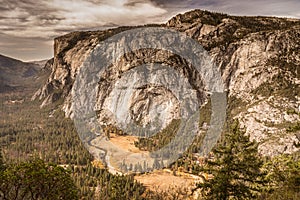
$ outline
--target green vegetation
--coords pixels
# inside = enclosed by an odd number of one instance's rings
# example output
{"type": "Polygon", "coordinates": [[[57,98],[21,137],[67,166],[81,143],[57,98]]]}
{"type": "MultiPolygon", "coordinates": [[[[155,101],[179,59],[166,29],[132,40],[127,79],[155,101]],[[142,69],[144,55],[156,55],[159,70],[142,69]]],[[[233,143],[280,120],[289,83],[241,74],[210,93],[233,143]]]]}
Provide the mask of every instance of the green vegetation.
{"type": "MultiPolygon", "coordinates": [[[[177,132],[180,125],[181,121],[180,119],[173,119],[168,126],[158,133],[151,137],[147,138],[139,138],[139,140],[134,143],[136,147],[137,147],[142,150],[150,151],[154,151],[161,148],[162,147],[169,143],[173,138],[177,132]]],[[[200,108],[199,126],[200,130],[204,125],[209,126],[210,119],[211,115],[211,102],[210,100],[200,108]]],[[[193,142],[190,146],[188,150],[188,153],[197,153],[201,145],[201,143],[205,135],[204,133],[200,135],[202,136],[197,136],[193,142]]]]}
{"type": "Polygon", "coordinates": [[[179,14],[180,17],[181,15],[181,22],[184,23],[188,23],[192,24],[194,22],[198,19],[201,18],[201,22],[205,24],[213,25],[215,26],[221,23],[223,18],[230,17],[226,14],[212,12],[204,10],[193,10],[195,11],[191,11],[184,13],[186,14],[179,14]]]}
{"type": "Polygon", "coordinates": [[[69,167],[73,174],[75,181],[76,185],[80,185],[82,194],[81,193],[82,198],[87,199],[100,199],[98,200],[107,199],[117,200],[120,199],[142,199],[142,196],[146,190],[144,186],[140,183],[134,180],[133,176],[114,175],[109,173],[106,169],[101,169],[93,167],[90,163],[88,165],[81,167],[73,166],[69,167]]]}
{"type": "MultiPolygon", "coordinates": [[[[2,124],[0,128],[0,144],[4,146],[3,149],[5,152],[4,156],[7,162],[24,161],[33,156],[37,156],[46,161],[47,162],[52,162],[62,164],[69,163],[67,164],[86,165],[92,158],[87,150],[85,149],[77,135],[75,128],[71,120],[65,118],[63,112],[54,109],[56,105],[43,109],[39,109],[39,103],[37,102],[24,101],[23,103],[15,104],[6,104],[3,113],[0,117],[0,123],[2,124]]],[[[13,96],[4,98],[3,102],[8,102],[12,99],[18,98],[13,96]]]]}
{"type": "Polygon", "coordinates": [[[165,128],[161,131],[153,136],[146,138],[140,138],[133,144],[137,147],[142,150],[150,151],[154,151],[161,148],[170,142],[175,135],[176,135],[177,131],[179,128],[181,120],[179,119],[173,119],[167,126],[166,128],[165,128]]]}
{"type": "Polygon", "coordinates": [[[300,90],[298,86],[291,81],[290,77],[287,72],[288,71],[279,73],[270,80],[263,83],[261,85],[251,92],[255,95],[261,95],[266,97],[271,96],[277,96],[284,97],[288,98],[292,100],[296,100],[295,97],[299,94],[300,90]]]}
{"type": "MultiPolygon", "coordinates": [[[[56,170],[61,170],[66,176],[70,176],[75,185],[78,190],[77,194],[79,199],[94,200],[100,200],[107,199],[111,200],[128,199],[142,200],[153,199],[166,199],[165,195],[172,197],[177,195],[178,191],[153,192],[148,190],[141,184],[134,180],[133,176],[126,175],[114,175],[109,173],[107,169],[101,169],[96,167],[91,164],[93,158],[80,141],[73,123],[70,119],[65,118],[63,112],[59,110],[61,106],[57,103],[42,109],[39,108],[40,102],[34,101],[30,101],[29,96],[12,93],[10,94],[0,94],[0,150],[0,169],[5,172],[5,178],[1,176],[0,181],[5,181],[12,185],[15,181],[16,175],[21,176],[25,168],[30,176],[30,169],[34,169],[37,172],[42,171],[47,172],[48,166],[55,166],[56,170]],[[19,103],[10,103],[14,100],[21,100],[25,99],[19,103]],[[63,170],[59,165],[63,166],[67,170],[63,170]]],[[[26,182],[35,182],[34,177],[27,176],[26,182]]],[[[25,181],[16,182],[21,184],[23,189],[28,188],[25,181]]],[[[40,176],[41,180],[35,183],[47,182],[45,177],[40,176]]],[[[59,197],[48,197],[52,200],[59,199],[59,197]]],[[[22,199],[36,199],[27,196],[22,199]]],[[[71,199],[76,199],[75,193],[71,199]]],[[[9,196],[8,199],[15,199],[9,196]]],[[[38,198],[47,199],[39,196],[38,198]]],[[[62,199],[69,199],[65,197],[62,199]]]]}
{"type": "Polygon", "coordinates": [[[300,68],[298,64],[294,60],[295,58],[293,57],[291,52],[297,52],[297,49],[291,49],[287,50],[283,48],[282,50],[276,59],[270,59],[267,64],[266,68],[269,66],[275,66],[279,72],[269,80],[262,84],[253,91],[251,92],[255,95],[262,95],[267,97],[272,95],[275,96],[285,97],[290,99],[296,101],[296,96],[300,93],[300,89],[293,79],[300,78],[300,68]]]}
{"type": "Polygon", "coordinates": [[[74,200],[78,199],[78,190],[75,185],[68,171],[61,167],[54,164],[47,164],[43,161],[38,159],[28,162],[24,162],[14,165],[10,165],[4,170],[0,172],[0,198],[4,200],[9,200],[16,199],[20,200],[25,199],[39,199],[50,200],[57,199],[74,200]]]}
{"type": "Polygon", "coordinates": [[[211,99],[209,99],[207,103],[203,105],[200,109],[199,127],[201,128],[204,124],[205,122],[207,126],[208,125],[209,125],[211,117],[212,112],[211,107],[211,99]]]}
{"type": "MultiPolygon", "coordinates": [[[[31,102],[25,97],[16,96],[12,95],[1,96],[0,135],[0,143],[2,147],[3,159],[0,158],[0,168],[5,172],[6,177],[0,179],[3,181],[15,182],[13,174],[21,176],[24,171],[18,172],[19,169],[24,169],[31,173],[29,167],[33,165],[36,172],[42,169],[48,169],[47,166],[54,166],[64,174],[70,176],[78,191],[77,195],[81,199],[162,199],[172,198],[179,195],[180,191],[170,192],[149,191],[142,185],[134,180],[132,176],[122,176],[110,174],[107,170],[94,167],[91,163],[92,157],[83,146],[79,139],[73,124],[71,120],[65,119],[63,113],[57,109],[58,104],[42,109],[39,108],[39,102],[31,102]],[[25,102],[15,103],[8,103],[16,99],[18,100],[25,99],[25,102]],[[66,169],[65,171],[57,165],[63,165],[66,169]],[[40,159],[31,161],[36,157],[40,159]],[[38,160],[42,159],[46,161],[38,160]]],[[[255,146],[251,146],[252,142],[243,143],[248,140],[241,136],[243,132],[236,129],[225,136],[227,138],[231,138],[230,142],[222,142],[226,145],[217,149],[225,151],[213,154],[217,160],[212,159],[208,163],[228,160],[233,160],[231,162],[224,163],[212,170],[205,171],[220,178],[214,180],[219,180],[214,185],[222,185],[222,176],[217,174],[219,169],[229,169],[233,167],[242,174],[254,168],[255,164],[260,165],[259,158],[257,161],[255,146]],[[247,151],[242,151],[242,147],[249,145],[247,151]],[[233,162],[241,165],[231,165],[233,162]],[[233,142],[239,141],[238,146],[233,142]],[[251,165],[246,163],[251,161],[251,165]],[[229,148],[230,145],[235,148],[229,148]]],[[[262,193],[257,193],[258,198],[275,199],[299,199],[299,159],[296,155],[283,167],[276,168],[279,164],[273,160],[266,160],[267,166],[262,168],[265,172],[269,172],[267,179],[267,185],[265,189],[262,193]],[[270,173],[277,171],[275,174],[270,173]]],[[[181,168],[185,172],[200,175],[204,172],[201,164],[197,163],[200,159],[195,155],[198,145],[202,143],[199,137],[199,141],[195,143],[195,150],[190,150],[171,167],[175,172],[181,168]]],[[[210,109],[209,103],[201,109],[200,124],[209,123],[210,109]]],[[[175,121],[173,125],[168,129],[172,134],[176,128],[176,124],[181,121],[175,121]]],[[[230,171],[229,175],[229,179],[238,175],[238,172],[230,171]]],[[[163,133],[160,137],[166,135],[166,141],[172,137],[169,133],[163,133]]],[[[244,187],[242,190],[236,189],[242,193],[249,194],[244,187]]],[[[239,100],[233,100],[233,102],[239,102],[236,106],[244,104],[239,100]]],[[[251,174],[251,181],[255,181],[253,177],[259,174],[251,174]]],[[[19,182],[23,188],[27,187],[23,182],[19,182]]],[[[257,171],[253,170],[251,172],[260,172],[259,168],[257,171]]],[[[41,181],[47,181],[43,177],[41,181]]],[[[28,178],[28,182],[33,181],[28,178]]],[[[258,189],[262,189],[257,185],[258,189]]],[[[249,185],[253,186],[251,182],[249,185]]]]}
{"type": "Polygon", "coordinates": [[[240,130],[238,122],[236,120],[232,125],[230,133],[226,134],[224,140],[213,151],[213,156],[207,163],[203,170],[208,173],[213,175],[212,179],[205,180],[204,183],[199,183],[197,186],[201,188],[203,196],[207,199],[218,199],[222,200],[233,199],[249,199],[253,198],[259,194],[263,187],[264,175],[261,170],[263,162],[257,152],[257,143],[249,141],[249,136],[244,136],[245,132],[240,130]]]}
{"type": "Polygon", "coordinates": [[[232,96],[228,98],[228,101],[227,106],[228,104],[227,113],[227,117],[228,119],[232,119],[235,116],[241,112],[246,110],[247,102],[243,101],[242,99],[235,96],[232,96]]]}
{"type": "Polygon", "coordinates": [[[289,132],[296,132],[300,130],[300,122],[297,122],[297,123],[288,127],[287,130],[289,132]]]}
{"type": "Polygon", "coordinates": [[[207,199],[258,199],[277,200],[286,199],[295,200],[300,198],[300,165],[299,152],[292,155],[282,155],[272,158],[262,158],[257,151],[257,144],[255,141],[251,142],[248,136],[244,136],[245,132],[239,129],[238,121],[235,121],[231,127],[230,131],[226,134],[224,139],[218,144],[212,152],[211,156],[206,159],[204,165],[198,170],[202,173],[210,174],[212,177],[205,178],[203,183],[198,183],[197,188],[201,190],[202,198],[207,199]]]}
{"type": "MultiPolygon", "coordinates": [[[[132,198],[141,199],[142,194],[145,189],[145,187],[135,181],[129,176],[119,176],[110,174],[106,169],[99,169],[91,165],[92,157],[80,141],[72,121],[65,118],[63,112],[55,109],[60,106],[56,104],[42,109],[39,108],[40,102],[31,102],[27,96],[20,96],[13,94],[0,96],[0,113],[0,147],[2,146],[5,165],[0,164],[1,168],[8,166],[6,180],[13,181],[9,175],[17,174],[18,169],[23,169],[32,165],[38,170],[38,167],[48,166],[48,161],[51,165],[62,165],[66,167],[72,179],[79,190],[78,195],[80,199],[118,199],[118,196],[128,199],[132,198]],[[34,158],[38,158],[44,160],[38,162],[46,162],[43,164],[28,162],[34,158]],[[26,99],[21,103],[7,103],[16,99],[26,99]]],[[[32,181],[29,176],[27,181],[32,181]]],[[[21,183],[26,187],[25,182],[21,183]]],[[[55,200],[60,198],[51,198],[55,200]]]]}
{"type": "Polygon", "coordinates": [[[268,190],[262,193],[261,199],[273,200],[274,199],[300,199],[300,164],[299,155],[295,154],[296,155],[281,155],[274,158],[268,159],[265,163],[263,169],[267,174],[266,178],[268,181],[268,190]]]}

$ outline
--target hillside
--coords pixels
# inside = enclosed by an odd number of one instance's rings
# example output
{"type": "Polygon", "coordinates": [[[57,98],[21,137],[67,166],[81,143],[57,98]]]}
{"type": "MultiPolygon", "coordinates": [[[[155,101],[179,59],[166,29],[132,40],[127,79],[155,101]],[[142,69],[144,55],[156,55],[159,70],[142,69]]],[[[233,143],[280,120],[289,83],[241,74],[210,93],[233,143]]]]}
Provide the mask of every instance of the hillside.
{"type": "MultiPolygon", "coordinates": [[[[299,137],[300,81],[300,57],[299,53],[300,35],[300,20],[283,18],[267,17],[241,17],[198,10],[194,10],[174,17],[164,24],[158,26],[177,30],[186,34],[199,42],[209,53],[221,71],[223,80],[228,91],[228,119],[239,118],[243,127],[247,128],[246,132],[251,138],[256,140],[260,143],[259,150],[264,155],[272,156],[284,153],[291,153],[299,150],[299,137]]],[[[51,74],[47,82],[33,97],[43,100],[42,105],[50,104],[62,98],[65,99],[63,109],[68,117],[72,114],[70,97],[70,92],[80,66],[87,56],[99,42],[115,34],[136,27],[123,27],[102,31],[76,32],[56,38],[54,42],[54,59],[51,74]]],[[[131,62],[141,60],[143,55],[147,57],[147,52],[135,52],[120,63],[121,67],[131,62]]],[[[171,60],[160,52],[151,52],[157,55],[156,59],[165,60],[172,65],[182,65],[181,61],[171,60]]],[[[99,103],[105,100],[98,99],[99,103]]],[[[149,57],[147,61],[152,62],[149,57]]]]}
{"type": "MultiPolygon", "coordinates": [[[[26,88],[30,88],[34,89],[34,82],[37,81],[38,77],[42,76],[41,70],[44,66],[46,62],[47,61],[35,62],[37,63],[31,62],[25,62],[12,58],[2,55],[0,55],[0,93],[16,91],[21,91],[25,89],[26,88]]],[[[49,71],[47,70],[43,70],[43,72],[49,71]]]]}

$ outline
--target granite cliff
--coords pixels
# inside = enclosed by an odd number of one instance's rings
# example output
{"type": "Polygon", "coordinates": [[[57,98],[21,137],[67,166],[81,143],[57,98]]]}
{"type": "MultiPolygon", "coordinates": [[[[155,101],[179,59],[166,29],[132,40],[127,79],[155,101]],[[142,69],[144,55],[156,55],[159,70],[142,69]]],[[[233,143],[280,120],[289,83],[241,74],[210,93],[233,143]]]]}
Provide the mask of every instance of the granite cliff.
{"type": "MultiPolygon", "coordinates": [[[[220,70],[228,93],[228,118],[239,118],[242,126],[246,126],[246,134],[260,143],[259,148],[261,154],[271,156],[282,153],[290,153],[299,151],[300,141],[300,53],[300,20],[270,17],[241,17],[198,10],[194,10],[174,17],[165,24],[151,26],[165,27],[183,32],[200,43],[209,53],[220,70]]],[[[76,76],[83,62],[89,53],[102,41],[115,34],[136,27],[121,27],[102,31],[75,32],[56,38],[54,42],[54,58],[47,63],[51,67],[52,71],[45,85],[36,92],[32,99],[42,100],[42,107],[64,98],[63,109],[67,116],[72,116],[72,106],[70,92],[76,76]]],[[[171,55],[163,51],[141,50],[123,56],[121,60],[104,75],[107,81],[118,78],[118,69],[125,69],[126,66],[152,62],[162,62],[175,66],[187,66],[182,72],[190,80],[191,84],[198,87],[200,94],[203,88],[201,79],[197,78],[187,65],[184,60],[175,55],[171,55]]],[[[168,118],[176,118],[178,114],[176,100],[169,92],[159,88],[140,88],[132,102],[133,118],[140,122],[147,122],[147,118],[142,116],[149,116],[149,107],[157,107],[158,104],[145,103],[152,96],[161,96],[159,105],[164,103],[163,96],[167,99],[172,99],[174,103],[169,107],[167,112],[168,118]]],[[[99,93],[98,105],[106,104],[99,93]]],[[[199,101],[203,103],[207,98],[204,91],[199,101]]],[[[99,86],[105,89],[110,88],[103,83],[99,86]]],[[[105,112],[102,117],[110,117],[105,112]]]]}

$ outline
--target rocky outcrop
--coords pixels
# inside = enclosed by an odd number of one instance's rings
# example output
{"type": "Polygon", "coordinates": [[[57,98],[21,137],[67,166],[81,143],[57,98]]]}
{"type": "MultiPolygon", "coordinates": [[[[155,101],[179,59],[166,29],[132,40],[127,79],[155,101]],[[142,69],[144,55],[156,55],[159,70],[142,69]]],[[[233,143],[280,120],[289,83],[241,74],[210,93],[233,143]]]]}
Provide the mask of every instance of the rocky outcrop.
{"type": "MultiPolygon", "coordinates": [[[[295,128],[299,123],[300,103],[299,99],[300,89],[300,57],[299,53],[300,45],[300,20],[294,19],[286,19],[271,17],[240,17],[198,10],[175,16],[162,26],[183,32],[199,42],[209,53],[221,71],[223,79],[228,90],[228,117],[240,119],[242,126],[246,126],[246,133],[260,143],[260,153],[271,156],[281,153],[291,153],[299,150],[299,129],[295,128]]],[[[63,109],[68,117],[72,115],[70,91],[82,63],[88,55],[99,42],[115,34],[134,27],[123,27],[103,31],[75,32],[55,39],[54,48],[54,57],[52,65],[52,72],[46,84],[35,94],[35,98],[43,100],[42,105],[46,105],[64,97],[63,109]]],[[[125,66],[150,62],[154,60],[158,62],[163,61],[168,64],[182,66],[185,61],[160,51],[147,50],[132,53],[124,56],[118,64],[120,68],[114,68],[106,75],[106,81],[118,77],[118,71],[114,69],[120,69],[125,66]]],[[[142,113],[148,108],[155,105],[145,103],[147,98],[141,94],[153,95],[155,90],[149,88],[140,90],[132,100],[132,112],[136,121],[146,123],[149,118],[141,118],[140,113],[146,117],[149,113],[142,113]]],[[[191,70],[181,72],[191,79],[193,85],[201,85],[201,80],[191,76],[191,70]]],[[[158,96],[164,94],[170,99],[172,98],[167,91],[157,89],[158,96]]],[[[167,113],[173,113],[172,118],[176,118],[176,110],[170,108],[167,113]]],[[[104,98],[99,94],[99,105],[105,105],[104,98]]],[[[103,82],[100,88],[109,89],[103,82]]],[[[206,97],[203,92],[201,103],[205,101],[206,97]]],[[[102,113],[102,117],[109,116],[109,113],[102,113]]]]}
{"type": "Polygon", "coordinates": [[[86,57],[97,44],[101,41],[111,36],[112,35],[127,29],[129,28],[119,28],[117,29],[102,31],[76,32],[74,32],[54,39],[54,59],[49,60],[47,64],[51,66],[52,71],[45,85],[34,94],[33,99],[38,99],[43,100],[42,106],[52,103],[62,98],[69,98],[68,96],[73,83],[80,66],[86,57]]]}

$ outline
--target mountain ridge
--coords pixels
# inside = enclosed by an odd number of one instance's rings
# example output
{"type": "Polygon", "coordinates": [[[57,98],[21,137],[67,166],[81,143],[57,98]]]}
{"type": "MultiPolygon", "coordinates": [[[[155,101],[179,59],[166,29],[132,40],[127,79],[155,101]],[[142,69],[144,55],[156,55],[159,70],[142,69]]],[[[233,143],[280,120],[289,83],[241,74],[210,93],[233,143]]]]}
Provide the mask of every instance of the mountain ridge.
{"type": "MultiPolygon", "coordinates": [[[[242,126],[246,127],[246,134],[260,143],[259,150],[263,155],[272,156],[282,153],[290,153],[299,151],[299,129],[293,129],[299,123],[300,115],[300,99],[299,95],[300,73],[300,57],[298,53],[300,41],[300,20],[271,17],[242,17],[210,12],[208,11],[194,10],[173,17],[166,24],[150,25],[173,29],[184,33],[199,42],[209,53],[220,70],[228,91],[228,115],[230,119],[238,118],[242,126]]],[[[136,27],[119,27],[119,28],[100,31],[76,32],[55,38],[54,45],[54,56],[51,73],[46,84],[36,92],[33,98],[43,100],[42,106],[52,103],[62,98],[64,99],[63,109],[67,116],[72,116],[72,105],[70,93],[74,81],[82,63],[95,46],[107,38],[115,34],[136,27]]],[[[140,60],[144,52],[137,52],[130,56],[125,56],[120,65],[128,64],[130,59],[140,60]]],[[[167,56],[157,56],[158,59],[168,59],[167,56]]],[[[170,64],[182,64],[179,59],[170,64]]],[[[112,74],[117,73],[112,69],[112,74]]]]}
{"type": "Polygon", "coordinates": [[[39,71],[44,67],[45,63],[45,61],[33,62],[24,62],[20,60],[3,55],[0,54],[0,93],[8,92],[21,91],[26,87],[32,86],[32,82],[34,82],[34,80],[40,76],[39,71]]]}

